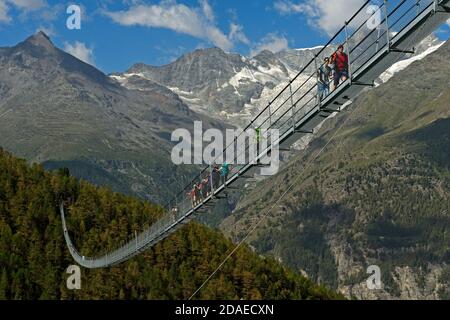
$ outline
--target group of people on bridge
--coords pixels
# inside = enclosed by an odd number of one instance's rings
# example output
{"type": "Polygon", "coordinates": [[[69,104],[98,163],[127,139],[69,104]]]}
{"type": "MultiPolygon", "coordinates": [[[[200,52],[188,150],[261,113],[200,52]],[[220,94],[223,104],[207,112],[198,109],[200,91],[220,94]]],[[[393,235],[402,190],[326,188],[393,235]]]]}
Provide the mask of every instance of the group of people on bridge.
{"type": "Polygon", "coordinates": [[[218,188],[228,180],[228,176],[230,171],[230,166],[226,161],[220,167],[217,165],[213,165],[210,173],[206,173],[203,178],[200,182],[194,184],[192,188],[187,194],[191,202],[192,208],[198,205],[211,194],[212,191],[218,188]]]}
{"type": "MultiPolygon", "coordinates": [[[[349,76],[349,61],[348,56],[344,51],[344,45],[339,45],[338,50],[330,57],[325,57],[322,66],[317,70],[318,84],[317,82],[319,103],[338,87],[341,82],[345,82],[349,76]]],[[[230,166],[226,161],[220,167],[214,164],[210,173],[206,172],[201,181],[193,184],[192,189],[186,194],[190,201],[192,208],[193,208],[202,203],[206,198],[210,196],[213,191],[217,189],[228,180],[228,175],[230,171],[230,166]]],[[[256,138],[259,143],[261,132],[260,134],[261,129],[256,127],[256,138]]],[[[172,213],[175,219],[178,212],[178,207],[172,207],[172,213]]]]}
{"type": "MultiPolygon", "coordinates": [[[[212,192],[218,188],[228,180],[228,177],[231,167],[226,161],[220,167],[216,164],[212,166],[212,169],[210,173],[206,172],[201,181],[193,184],[192,189],[186,194],[190,201],[192,208],[193,208],[200,204],[205,199],[210,196],[212,192]]],[[[175,221],[178,215],[178,206],[173,206],[171,210],[172,215],[175,221]]]]}
{"type": "Polygon", "coordinates": [[[335,53],[330,57],[325,57],[324,62],[317,72],[318,80],[318,98],[320,102],[325,98],[338,87],[341,82],[345,82],[349,76],[349,62],[348,55],[344,51],[344,45],[340,45],[335,53]]]}

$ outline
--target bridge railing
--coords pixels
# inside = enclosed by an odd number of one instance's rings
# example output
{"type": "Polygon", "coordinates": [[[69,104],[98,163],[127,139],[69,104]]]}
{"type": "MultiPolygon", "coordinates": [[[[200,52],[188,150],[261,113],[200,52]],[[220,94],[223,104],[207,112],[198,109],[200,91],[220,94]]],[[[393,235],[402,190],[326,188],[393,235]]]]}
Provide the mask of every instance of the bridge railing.
{"type": "MultiPolygon", "coordinates": [[[[318,92],[318,69],[323,66],[324,58],[332,56],[336,51],[339,44],[344,45],[344,50],[349,56],[349,76],[356,72],[382,50],[386,49],[392,39],[426,9],[436,1],[432,0],[383,0],[381,1],[366,1],[361,7],[329,41],[322,49],[318,50],[312,59],[303,66],[299,66],[300,72],[284,86],[277,95],[268,102],[266,107],[260,110],[239,136],[235,138],[234,142],[223,149],[223,156],[231,149],[235,150],[237,142],[247,130],[254,130],[259,128],[263,131],[270,129],[278,129],[281,136],[293,129],[297,123],[313,109],[321,106],[321,102],[329,97],[342,86],[349,85],[351,80],[341,82],[335,89],[330,78],[330,92],[319,99],[318,92]]],[[[206,177],[211,176],[213,165],[209,164],[196,177],[165,205],[166,213],[146,230],[119,250],[113,252],[109,257],[105,255],[100,259],[107,260],[122,258],[131,250],[140,248],[163,233],[167,229],[183,219],[193,208],[202,205],[218,188],[224,188],[224,184],[215,178],[209,184],[210,193],[193,201],[189,196],[194,184],[199,183],[206,177]]],[[[234,154],[234,164],[238,158],[244,155],[248,163],[232,165],[228,178],[232,178],[250,163],[256,163],[249,143],[240,154],[234,154]]],[[[214,163],[220,164],[224,161],[218,156],[214,163]]],[[[269,138],[268,147],[272,146],[269,138]]]]}
{"type": "MultiPolygon", "coordinates": [[[[358,70],[380,51],[385,49],[390,39],[406,26],[434,1],[430,0],[390,0],[388,1],[366,1],[355,14],[308,63],[301,67],[301,71],[258,113],[244,130],[260,128],[263,130],[278,129],[281,135],[292,129],[295,123],[318,105],[317,82],[317,71],[323,64],[324,57],[329,57],[336,52],[338,44],[343,44],[346,52],[349,57],[349,72],[351,77],[352,72],[358,70]]],[[[209,165],[173,200],[167,208],[177,207],[179,212],[187,212],[193,207],[186,195],[190,192],[195,182],[199,184],[205,176],[210,174],[211,168],[209,165]]],[[[229,178],[239,172],[246,165],[234,165],[230,171],[229,178]]],[[[224,149],[224,154],[231,148],[235,148],[236,144],[231,144],[224,149]]],[[[329,80],[332,87],[334,80],[329,80]]],[[[249,154],[249,146],[245,150],[249,154]]],[[[221,163],[218,158],[217,164],[221,163]]]]}

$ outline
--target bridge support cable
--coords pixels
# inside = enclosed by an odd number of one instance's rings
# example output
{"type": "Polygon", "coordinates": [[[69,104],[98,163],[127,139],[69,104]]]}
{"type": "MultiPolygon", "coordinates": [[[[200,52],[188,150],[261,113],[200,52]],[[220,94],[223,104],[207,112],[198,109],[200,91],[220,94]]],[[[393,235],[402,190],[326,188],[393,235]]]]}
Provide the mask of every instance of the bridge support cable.
{"type": "MultiPolygon", "coordinates": [[[[365,87],[373,87],[375,79],[389,67],[404,56],[413,52],[412,48],[447,20],[450,9],[450,0],[385,0],[382,5],[385,17],[381,23],[385,25],[385,31],[381,32],[381,25],[373,30],[367,30],[364,26],[371,17],[366,18],[367,7],[372,1],[367,1],[353,16],[277,95],[254,117],[244,130],[259,128],[279,130],[279,139],[270,143],[255,155],[248,146],[242,155],[235,155],[235,160],[242,156],[246,157],[245,164],[234,165],[227,179],[218,183],[211,178],[210,193],[206,198],[197,199],[193,204],[186,196],[194,183],[202,181],[205,174],[214,177],[212,164],[207,167],[172,199],[166,206],[166,214],[142,233],[135,233],[129,242],[117,249],[94,258],[82,256],[76,249],[69,235],[66,223],[64,203],[59,204],[63,231],[67,247],[75,261],[80,265],[87,268],[102,268],[116,265],[133,257],[164,239],[190,221],[203,210],[212,208],[217,200],[225,198],[220,195],[226,190],[240,190],[235,184],[247,179],[254,180],[259,161],[264,155],[268,155],[276,147],[282,150],[287,150],[304,135],[313,133],[315,128],[334,113],[339,112],[344,104],[358,96],[365,87]],[[317,58],[323,58],[327,49],[338,45],[341,38],[349,56],[349,77],[325,97],[319,97],[317,90],[318,83],[317,72],[322,65],[317,63],[317,58]],[[331,106],[340,106],[336,110],[331,106]]],[[[224,148],[224,153],[238,141],[240,137],[236,137],[233,143],[224,148]]]]}

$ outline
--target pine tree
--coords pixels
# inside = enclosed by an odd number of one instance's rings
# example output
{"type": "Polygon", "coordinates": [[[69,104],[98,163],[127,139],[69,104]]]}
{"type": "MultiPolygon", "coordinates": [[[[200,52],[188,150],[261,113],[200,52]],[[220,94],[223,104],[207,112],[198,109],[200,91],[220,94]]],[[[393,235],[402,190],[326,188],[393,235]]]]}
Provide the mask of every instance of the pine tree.
{"type": "Polygon", "coordinates": [[[7,300],[8,298],[8,289],[9,287],[7,273],[6,269],[3,269],[2,272],[0,280],[0,300],[7,300]]]}

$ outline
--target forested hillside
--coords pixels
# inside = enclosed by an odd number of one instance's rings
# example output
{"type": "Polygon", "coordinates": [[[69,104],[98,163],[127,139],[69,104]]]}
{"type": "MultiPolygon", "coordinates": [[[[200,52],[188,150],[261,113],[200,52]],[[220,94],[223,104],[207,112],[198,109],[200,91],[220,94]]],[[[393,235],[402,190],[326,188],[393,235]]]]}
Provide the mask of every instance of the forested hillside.
{"type": "MultiPolygon", "coordinates": [[[[77,291],[66,290],[66,268],[74,263],[66,247],[62,231],[58,207],[59,200],[63,198],[69,208],[68,227],[79,250],[85,255],[95,255],[106,249],[115,247],[129,235],[146,227],[162,213],[162,209],[154,205],[126,196],[115,193],[105,188],[98,188],[69,176],[68,171],[63,169],[53,174],[47,172],[39,165],[28,166],[26,162],[18,159],[0,149],[0,299],[180,299],[189,298],[232,248],[232,244],[219,233],[195,223],[191,223],[172,236],[136,258],[113,268],[94,270],[82,269],[82,289],[77,291]]],[[[204,299],[319,299],[340,298],[336,294],[286,269],[274,260],[258,256],[247,247],[243,247],[204,288],[195,298],[204,299]]]]}

